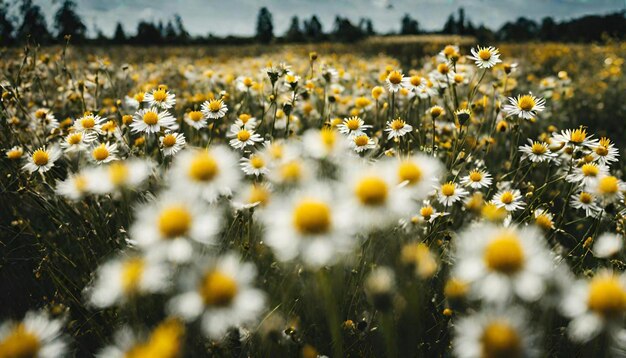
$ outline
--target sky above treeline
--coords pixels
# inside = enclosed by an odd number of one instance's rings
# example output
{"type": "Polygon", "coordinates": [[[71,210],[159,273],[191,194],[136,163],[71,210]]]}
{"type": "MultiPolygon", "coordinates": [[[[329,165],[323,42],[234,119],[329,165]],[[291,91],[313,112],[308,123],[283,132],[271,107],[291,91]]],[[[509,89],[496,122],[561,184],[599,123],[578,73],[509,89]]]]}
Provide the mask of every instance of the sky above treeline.
{"type": "MultiPolygon", "coordinates": [[[[117,21],[121,22],[129,35],[134,33],[138,22],[142,20],[167,22],[177,12],[182,18],[186,29],[193,35],[252,35],[255,31],[256,16],[261,6],[267,7],[273,15],[275,34],[282,35],[288,27],[292,16],[296,15],[302,20],[316,14],[321,21],[325,32],[331,30],[336,14],[354,21],[364,16],[372,19],[376,31],[383,33],[399,30],[401,17],[406,13],[418,20],[423,30],[440,30],[449,15],[461,6],[475,25],[483,24],[495,30],[504,23],[522,16],[539,21],[548,15],[558,20],[568,19],[590,14],[604,14],[626,9],[626,0],[218,0],[76,0],[79,12],[93,36],[96,27],[107,35],[112,35],[117,21]]],[[[50,26],[55,11],[60,4],[60,0],[34,0],[43,8],[50,26]]]]}

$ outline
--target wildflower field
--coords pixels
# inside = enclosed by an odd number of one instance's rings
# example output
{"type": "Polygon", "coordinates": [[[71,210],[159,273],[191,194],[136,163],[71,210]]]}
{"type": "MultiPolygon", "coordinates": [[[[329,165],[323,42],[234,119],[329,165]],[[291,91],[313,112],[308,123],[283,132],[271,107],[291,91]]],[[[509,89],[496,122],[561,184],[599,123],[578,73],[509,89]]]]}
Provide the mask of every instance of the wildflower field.
{"type": "Polygon", "coordinates": [[[6,49],[0,53],[1,118],[0,275],[0,357],[319,357],[444,357],[626,356],[626,278],[623,247],[626,224],[624,161],[626,142],[626,82],[623,77],[626,42],[597,45],[535,44],[476,44],[470,39],[441,39],[435,43],[375,41],[359,45],[135,48],[100,49],[66,47],[6,49]]]}

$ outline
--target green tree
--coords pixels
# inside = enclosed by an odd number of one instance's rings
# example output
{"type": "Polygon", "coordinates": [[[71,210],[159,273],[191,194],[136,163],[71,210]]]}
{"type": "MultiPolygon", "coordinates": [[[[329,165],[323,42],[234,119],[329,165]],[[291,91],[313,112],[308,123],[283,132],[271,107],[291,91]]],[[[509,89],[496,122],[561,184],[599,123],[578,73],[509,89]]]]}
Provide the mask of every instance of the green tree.
{"type": "Polygon", "coordinates": [[[300,25],[299,19],[296,15],[291,18],[291,23],[289,28],[285,34],[285,39],[289,42],[298,42],[302,41],[304,37],[300,25]]]}
{"type": "Polygon", "coordinates": [[[262,7],[259,12],[257,17],[256,36],[258,41],[262,43],[268,43],[272,41],[273,35],[273,24],[272,15],[266,7],[262,7]]]}
{"type": "Polygon", "coordinates": [[[13,43],[13,36],[14,26],[8,15],[8,4],[1,0],[0,1],[0,45],[9,45],[13,43]]]}
{"type": "Polygon", "coordinates": [[[18,28],[17,32],[16,39],[20,41],[25,41],[29,36],[38,43],[45,44],[49,43],[52,38],[48,30],[45,18],[39,6],[38,5],[34,5],[32,0],[22,0],[19,9],[20,13],[22,16],[22,21],[18,28]]]}
{"type": "Polygon", "coordinates": [[[54,19],[54,25],[57,31],[57,40],[63,41],[65,35],[70,35],[73,43],[80,43],[85,41],[87,29],[76,11],[77,4],[71,0],[65,0],[56,13],[54,19]]]}
{"type": "Polygon", "coordinates": [[[124,30],[122,24],[118,22],[115,29],[114,35],[112,39],[114,43],[118,44],[122,44],[126,42],[127,38],[124,30]]]}

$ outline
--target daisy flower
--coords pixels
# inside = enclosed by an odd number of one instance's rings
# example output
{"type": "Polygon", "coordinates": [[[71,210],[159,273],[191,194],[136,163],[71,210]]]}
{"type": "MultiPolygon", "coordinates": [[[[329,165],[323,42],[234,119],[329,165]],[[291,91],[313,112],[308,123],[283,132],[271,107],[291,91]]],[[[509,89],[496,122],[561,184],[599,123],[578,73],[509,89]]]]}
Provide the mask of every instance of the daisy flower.
{"type": "Polygon", "coordinates": [[[603,331],[607,331],[611,337],[616,335],[622,328],[623,317],[626,312],[626,275],[604,270],[599,272],[589,280],[579,280],[569,287],[569,292],[564,293],[561,308],[564,314],[572,319],[568,327],[568,335],[575,342],[587,342],[603,331]]]}
{"type": "Polygon", "coordinates": [[[96,194],[101,194],[112,193],[124,189],[136,189],[152,174],[153,168],[153,163],[140,159],[128,159],[121,161],[116,161],[106,166],[102,166],[94,169],[88,170],[84,173],[87,183],[88,190],[96,194]]]}
{"type": "Polygon", "coordinates": [[[118,160],[117,155],[116,157],[117,151],[117,144],[115,143],[111,144],[107,142],[108,143],[102,143],[94,147],[91,151],[91,155],[92,159],[96,164],[100,164],[107,163],[111,161],[118,160]]]}
{"type": "Polygon", "coordinates": [[[471,51],[472,56],[468,56],[469,59],[474,61],[476,66],[480,68],[487,69],[494,67],[496,64],[501,63],[499,50],[496,48],[491,46],[489,47],[482,47],[478,46],[477,48],[472,48],[471,51]]]}
{"type": "Polygon", "coordinates": [[[207,118],[212,119],[217,119],[221,118],[225,116],[228,110],[227,106],[222,99],[211,99],[213,100],[206,101],[202,104],[201,108],[202,112],[207,118]]]}
{"type": "Polygon", "coordinates": [[[241,113],[238,117],[234,124],[240,128],[245,128],[243,129],[252,130],[256,128],[257,122],[256,118],[251,116],[251,115],[245,113],[241,113]]]}
{"type": "Polygon", "coordinates": [[[183,324],[180,320],[172,318],[168,318],[155,327],[153,331],[144,339],[140,339],[129,327],[124,327],[114,333],[114,344],[105,347],[96,354],[96,357],[103,358],[125,358],[133,356],[149,357],[170,358],[180,357],[182,354],[181,350],[184,345],[184,338],[185,328],[183,324]]]}
{"type": "Polygon", "coordinates": [[[421,91],[427,84],[427,80],[423,77],[418,75],[413,75],[413,76],[406,78],[403,79],[404,83],[403,82],[404,87],[417,92],[417,91],[421,91]]]}
{"type": "Polygon", "coordinates": [[[201,111],[192,111],[185,113],[184,120],[187,124],[197,130],[204,128],[207,126],[207,120],[204,115],[201,111]]]}
{"type": "Polygon", "coordinates": [[[272,195],[271,186],[267,183],[252,183],[243,188],[231,202],[234,208],[238,210],[246,209],[254,207],[258,207],[265,208],[269,203],[272,195]]]}
{"type": "Polygon", "coordinates": [[[443,165],[439,160],[424,154],[416,154],[397,161],[394,167],[397,185],[401,185],[411,193],[413,199],[421,200],[429,195],[432,191],[433,185],[437,185],[440,177],[443,171],[443,165]]]}
{"type": "Polygon", "coordinates": [[[164,109],[169,109],[173,107],[176,103],[175,94],[171,93],[163,86],[158,86],[160,87],[151,91],[152,92],[145,93],[143,101],[148,103],[150,107],[158,107],[164,109]]]}
{"type": "Polygon", "coordinates": [[[235,123],[230,127],[230,131],[227,136],[232,138],[229,143],[233,148],[243,150],[249,146],[253,146],[257,143],[263,141],[263,138],[252,130],[246,130],[248,129],[238,127],[235,123]]]}
{"type": "Polygon", "coordinates": [[[529,144],[519,147],[519,151],[522,153],[522,160],[528,160],[534,163],[540,163],[546,161],[550,161],[556,158],[556,154],[552,153],[549,148],[548,144],[544,142],[533,141],[530,139],[528,139],[529,144]]]}
{"type": "Polygon", "coordinates": [[[152,108],[138,110],[133,117],[133,121],[130,125],[131,131],[135,133],[145,132],[146,134],[157,133],[163,128],[173,130],[177,129],[178,125],[175,118],[166,111],[160,111],[155,107],[150,107],[152,108]]]}
{"type": "Polygon", "coordinates": [[[342,123],[336,126],[340,133],[345,134],[349,136],[356,136],[360,135],[365,134],[365,130],[372,127],[371,125],[366,125],[362,119],[357,116],[352,116],[354,117],[345,118],[342,123]]]}
{"type": "Polygon", "coordinates": [[[112,259],[98,268],[93,283],[87,288],[86,292],[89,303],[95,307],[104,308],[123,303],[130,299],[149,294],[161,292],[168,288],[170,280],[170,273],[166,264],[153,260],[138,256],[131,256],[112,259]]]}
{"type": "Polygon", "coordinates": [[[23,154],[23,150],[22,148],[18,146],[15,146],[6,151],[6,158],[10,159],[11,160],[17,160],[22,158],[23,154]]]}
{"type": "Polygon", "coordinates": [[[609,165],[613,162],[618,161],[619,151],[611,141],[611,140],[603,136],[596,145],[592,146],[592,154],[595,160],[601,165],[609,165]]]}
{"type": "Polygon", "coordinates": [[[78,201],[87,193],[88,189],[88,184],[89,182],[87,176],[83,174],[70,174],[66,180],[62,181],[57,181],[56,190],[57,193],[71,200],[78,201]]]}
{"type": "Polygon", "coordinates": [[[517,116],[521,118],[529,120],[536,117],[537,113],[542,112],[545,108],[545,99],[536,97],[530,93],[526,95],[519,95],[515,98],[516,97],[509,97],[508,100],[511,103],[503,106],[503,111],[506,112],[507,116],[517,116]]]}
{"type": "Polygon", "coordinates": [[[38,312],[28,311],[21,322],[4,321],[0,326],[0,353],[5,357],[30,357],[49,358],[62,357],[67,355],[67,338],[62,334],[63,322],[58,319],[51,319],[47,313],[43,311],[38,312]]]}
{"type": "Polygon", "coordinates": [[[552,141],[558,147],[562,147],[569,144],[585,148],[592,148],[596,145],[598,141],[590,139],[593,135],[589,136],[586,130],[582,127],[574,130],[569,129],[561,131],[561,133],[557,133],[553,134],[552,141]]]}
{"type": "Polygon", "coordinates": [[[546,209],[541,208],[534,211],[534,221],[537,226],[545,230],[551,230],[555,228],[554,223],[554,219],[553,214],[546,209]]]}
{"type": "Polygon", "coordinates": [[[434,187],[439,190],[437,190],[438,201],[443,205],[448,206],[453,204],[458,201],[460,201],[470,193],[466,190],[458,186],[451,181],[448,182],[443,184],[439,187],[434,187]]]}
{"type": "Polygon", "coordinates": [[[505,190],[501,190],[493,197],[493,202],[497,207],[502,208],[509,212],[513,212],[523,208],[527,205],[523,202],[521,192],[516,189],[511,190],[506,188],[505,190]]]}
{"type": "Polygon", "coordinates": [[[386,86],[389,92],[398,92],[402,87],[403,89],[403,83],[404,75],[399,71],[395,71],[395,70],[390,72],[386,79],[386,86]]]}
{"type": "Polygon", "coordinates": [[[271,247],[278,258],[283,261],[290,261],[299,256],[307,266],[316,268],[333,263],[347,254],[352,247],[353,241],[350,231],[353,227],[348,209],[337,199],[336,194],[327,189],[329,185],[312,184],[298,192],[273,200],[263,213],[263,219],[266,227],[265,236],[265,242],[271,247]]]}
{"type": "Polygon", "coordinates": [[[190,258],[193,249],[187,238],[203,244],[212,244],[215,236],[219,230],[219,215],[206,207],[202,203],[185,198],[174,192],[168,192],[155,202],[146,204],[137,211],[137,218],[130,229],[131,238],[135,241],[140,248],[147,250],[152,257],[165,258],[174,262],[185,262],[190,258]]]}
{"type": "Polygon", "coordinates": [[[217,199],[221,195],[230,195],[238,186],[241,176],[240,170],[237,166],[238,158],[230,150],[223,146],[213,146],[207,149],[191,149],[182,151],[179,155],[177,155],[172,168],[169,172],[174,186],[179,188],[189,196],[194,197],[198,194],[207,201],[211,202],[217,199]]]}
{"type": "Polygon", "coordinates": [[[86,150],[90,144],[94,141],[96,137],[96,133],[81,132],[79,131],[68,134],[61,143],[60,146],[67,152],[74,152],[86,150]]]}
{"type": "Polygon", "coordinates": [[[572,173],[567,176],[566,180],[571,183],[577,183],[581,185],[581,187],[586,188],[591,186],[601,177],[608,175],[609,171],[607,167],[592,162],[590,163],[586,163],[579,167],[574,168],[572,173]]]}
{"type": "Polygon", "coordinates": [[[549,250],[544,245],[544,239],[538,229],[528,226],[520,228],[510,227],[502,227],[491,224],[480,224],[467,229],[460,234],[457,242],[456,261],[453,271],[453,275],[470,284],[470,289],[473,296],[487,301],[505,303],[515,296],[527,301],[537,301],[545,291],[546,283],[553,271],[553,265],[549,250]]]}
{"type": "Polygon", "coordinates": [[[593,192],[603,205],[607,205],[621,200],[624,198],[624,191],[626,191],[626,183],[622,182],[619,178],[611,175],[606,175],[598,179],[590,189],[593,192]]]}
{"type": "Polygon", "coordinates": [[[246,175],[251,175],[258,176],[263,175],[269,173],[269,168],[268,168],[266,159],[264,158],[262,154],[256,153],[251,155],[247,158],[243,158],[240,160],[240,164],[243,171],[246,175]]]}
{"type": "Polygon", "coordinates": [[[594,216],[598,214],[602,209],[598,205],[595,195],[589,192],[582,191],[570,197],[570,205],[575,208],[585,210],[586,217],[594,216]]]}
{"type": "Polygon", "coordinates": [[[59,122],[54,115],[49,109],[45,108],[41,108],[34,112],[34,116],[46,129],[50,131],[54,129],[59,127],[59,122]]]}
{"type": "Polygon", "coordinates": [[[312,157],[316,159],[331,158],[335,159],[345,154],[348,145],[344,139],[339,133],[338,131],[329,127],[325,127],[321,130],[313,129],[307,130],[302,137],[302,142],[305,149],[304,151],[312,157]]]}
{"type": "Polygon", "coordinates": [[[601,258],[609,258],[614,256],[621,252],[624,245],[624,239],[621,235],[607,232],[602,234],[595,240],[593,248],[593,252],[594,256],[601,258]]]}
{"type": "Polygon", "coordinates": [[[522,308],[508,307],[491,310],[484,310],[459,319],[454,328],[454,337],[452,345],[455,356],[462,358],[469,358],[482,357],[486,358],[509,357],[537,357],[540,353],[536,347],[535,338],[533,334],[534,328],[529,327],[527,318],[522,308]]]}
{"type": "Polygon", "coordinates": [[[177,133],[167,132],[161,137],[159,139],[160,144],[163,155],[168,156],[173,156],[185,147],[186,141],[183,133],[177,133]]]}
{"type": "Polygon", "coordinates": [[[348,139],[351,147],[355,152],[359,153],[376,148],[376,144],[374,140],[364,133],[360,135],[356,135],[348,139]]]}
{"type": "Polygon", "coordinates": [[[454,45],[446,45],[443,50],[439,52],[438,57],[439,62],[449,61],[454,57],[460,57],[459,52],[460,50],[458,46],[454,45]]]}
{"type": "Polygon", "coordinates": [[[73,125],[74,130],[78,132],[92,132],[101,133],[102,122],[105,121],[105,118],[101,118],[100,116],[92,114],[91,112],[86,112],[84,116],[78,119],[76,119],[73,125]]]}
{"type": "Polygon", "coordinates": [[[385,128],[385,132],[388,132],[388,139],[397,138],[403,137],[405,134],[410,133],[414,128],[403,120],[399,118],[391,121],[387,121],[387,127],[385,128]]]}
{"type": "Polygon", "coordinates": [[[268,174],[268,178],[271,182],[282,186],[295,187],[307,182],[312,178],[314,172],[307,161],[303,161],[295,158],[291,158],[282,161],[273,166],[268,174]]]}
{"type": "Polygon", "coordinates": [[[211,259],[203,259],[202,262],[206,262],[205,266],[192,271],[188,274],[182,276],[181,288],[183,293],[173,297],[168,303],[167,308],[170,313],[187,321],[192,321],[199,318],[203,332],[211,339],[217,340],[223,337],[230,328],[237,328],[255,323],[265,308],[266,297],[264,293],[252,286],[256,277],[256,267],[251,263],[241,262],[239,257],[233,253],[229,253],[223,256],[211,259]]]}
{"type": "Polygon", "coordinates": [[[479,189],[489,187],[492,183],[492,176],[487,172],[483,170],[479,169],[475,169],[470,171],[468,175],[462,178],[461,179],[460,183],[466,186],[468,186],[474,189],[479,189]]]}
{"type": "Polygon", "coordinates": [[[425,200],[422,206],[419,211],[419,214],[425,222],[432,222],[439,217],[445,216],[449,214],[450,213],[443,212],[439,212],[434,208],[430,202],[430,200],[425,200]]]}
{"type": "Polygon", "coordinates": [[[47,148],[45,146],[31,153],[28,158],[26,163],[22,168],[30,173],[38,172],[42,173],[46,172],[51,169],[54,165],[55,161],[61,157],[62,153],[58,147],[53,145],[47,148]]]}

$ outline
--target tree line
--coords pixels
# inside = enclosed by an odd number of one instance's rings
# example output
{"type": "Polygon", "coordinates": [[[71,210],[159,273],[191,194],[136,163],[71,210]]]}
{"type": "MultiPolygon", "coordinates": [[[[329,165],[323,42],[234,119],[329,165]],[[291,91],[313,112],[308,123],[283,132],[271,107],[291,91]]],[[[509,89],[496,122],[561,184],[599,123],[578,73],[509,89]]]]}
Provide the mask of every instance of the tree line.
{"type": "Polygon", "coordinates": [[[9,4],[6,0],[0,0],[0,45],[7,46],[22,44],[28,41],[45,45],[70,41],[74,44],[111,44],[154,45],[175,44],[179,45],[212,43],[213,44],[276,43],[295,43],[328,41],[341,42],[352,42],[374,35],[410,35],[434,33],[475,36],[480,42],[507,41],[556,41],[583,42],[602,41],[607,38],[626,39],[626,19],[624,11],[605,15],[592,15],[570,20],[558,22],[550,17],[545,17],[539,22],[523,17],[505,24],[495,31],[482,25],[477,26],[466,16],[463,8],[450,15],[440,31],[424,31],[417,20],[406,14],[401,19],[399,32],[381,34],[376,32],[370,18],[362,18],[355,24],[347,18],[337,15],[330,31],[325,31],[318,17],[314,15],[301,21],[299,17],[293,16],[286,32],[281,35],[275,35],[272,14],[266,7],[262,7],[257,15],[256,26],[256,35],[251,37],[237,36],[216,37],[210,34],[206,36],[191,36],[184,26],[182,18],[176,14],[164,23],[161,19],[157,22],[143,20],[139,22],[133,35],[128,34],[121,23],[117,23],[113,35],[108,37],[98,28],[93,29],[94,36],[89,38],[86,24],[77,12],[77,3],[73,0],[63,0],[53,17],[52,31],[48,26],[42,9],[31,0],[20,0],[17,10],[17,16],[11,16],[9,4]]]}

